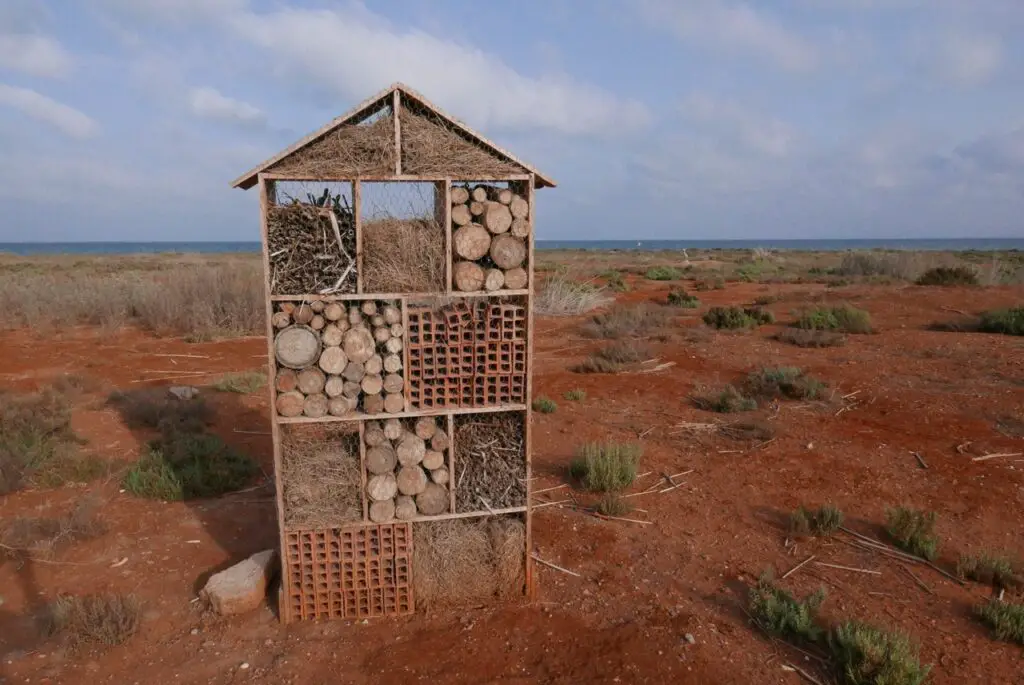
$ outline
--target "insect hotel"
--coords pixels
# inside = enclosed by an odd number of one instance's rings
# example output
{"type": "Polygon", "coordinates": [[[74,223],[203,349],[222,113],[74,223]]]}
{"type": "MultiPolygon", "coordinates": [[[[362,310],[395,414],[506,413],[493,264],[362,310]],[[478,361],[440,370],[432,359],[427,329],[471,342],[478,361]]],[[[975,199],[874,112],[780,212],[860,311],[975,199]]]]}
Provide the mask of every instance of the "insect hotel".
{"type": "Polygon", "coordinates": [[[235,180],[234,188],[258,188],[265,278],[271,418],[282,563],[281,620],[399,616],[427,607],[516,599],[531,596],[530,428],[535,191],[555,182],[445,113],[410,88],[397,83],[235,180]]]}

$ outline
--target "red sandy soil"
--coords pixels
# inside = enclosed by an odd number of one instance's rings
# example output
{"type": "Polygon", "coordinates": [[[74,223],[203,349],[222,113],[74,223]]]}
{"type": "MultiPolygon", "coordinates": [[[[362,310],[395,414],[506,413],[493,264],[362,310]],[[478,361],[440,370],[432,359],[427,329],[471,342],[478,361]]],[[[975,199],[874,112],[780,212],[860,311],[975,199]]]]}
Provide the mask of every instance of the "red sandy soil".
{"type": "MultiPolygon", "coordinates": [[[[822,612],[828,621],[856,618],[907,631],[920,643],[923,662],[934,664],[930,683],[1022,683],[1023,648],[993,640],[970,612],[990,591],[976,584],[959,586],[926,567],[912,567],[931,592],[924,591],[897,563],[835,540],[786,542],[785,518],[796,505],[835,502],[846,512],[850,527],[879,537],[886,507],[903,503],[938,511],[942,566],[952,568],[959,553],[989,548],[1024,554],[1024,464],[1019,457],[972,462],[974,454],[1024,451],[1024,340],[1007,336],[929,331],[928,324],[1021,301],[1021,288],[955,289],[858,285],[827,293],[822,285],[737,285],[699,295],[705,304],[748,303],[760,295],[783,297],[769,307],[784,324],[796,308],[818,296],[848,301],[871,312],[878,334],[851,337],[846,347],[804,350],[769,339],[777,325],[753,332],[696,334],[700,311],[682,311],[670,340],[654,345],[660,358],[676,364],[654,374],[578,375],[567,370],[601,344],[578,336],[579,319],[538,319],[533,393],[558,400],[556,413],[535,416],[535,490],[559,484],[576,447],[587,439],[640,440],[645,450],[638,491],[665,474],[694,469],[681,488],[630,499],[650,525],[600,520],[582,511],[552,506],[536,511],[533,536],[536,555],[580,574],[578,578],[538,565],[538,600],[530,606],[482,607],[389,620],[280,625],[269,606],[246,617],[224,619],[207,614],[193,599],[209,573],[276,542],[274,506],[267,487],[200,502],[156,504],[120,493],[116,479],[99,487],[108,534],[62,551],[51,563],[0,565],[0,682],[233,683],[253,680],[274,683],[800,683],[802,678],[782,665],[793,662],[825,682],[830,675],[819,663],[760,634],[744,613],[748,586],[769,566],[784,571],[812,554],[829,563],[882,571],[878,576],[809,565],[782,583],[800,596],[824,585],[830,593],[822,612]],[[731,383],[760,365],[799,365],[827,382],[835,398],[828,406],[789,402],[756,413],[777,427],[777,439],[760,447],[678,427],[732,419],[694,409],[686,397],[698,386],[731,383]],[[59,592],[132,591],[146,609],[140,633],[124,645],[104,650],[73,650],[40,636],[34,618],[59,592]],[[563,401],[561,394],[577,387],[588,391],[584,402],[563,401]]],[[[1,334],[0,383],[30,389],[69,371],[94,379],[98,387],[78,400],[73,425],[94,452],[129,464],[146,436],[133,434],[104,400],[109,390],[137,388],[145,370],[185,370],[217,373],[262,368],[266,347],[262,338],[191,344],[129,332],[67,331],[1,334]],[[159,354],[195,354],[209,358],[163,357],[159,354]]],[[[265,393],[242,396],[210,390],[221,435],[271,465],[270,439],[268,429],[265,393]]],[[[0,517],[64,511],[86,488],[66,488],[9,495],[0,504],[0,517]]],[[[664,298],[665,284],[640,283],[623,301],[664,298]]],[[[562,488],[538,497],[565,500],[571,491],[562,488]]]]}

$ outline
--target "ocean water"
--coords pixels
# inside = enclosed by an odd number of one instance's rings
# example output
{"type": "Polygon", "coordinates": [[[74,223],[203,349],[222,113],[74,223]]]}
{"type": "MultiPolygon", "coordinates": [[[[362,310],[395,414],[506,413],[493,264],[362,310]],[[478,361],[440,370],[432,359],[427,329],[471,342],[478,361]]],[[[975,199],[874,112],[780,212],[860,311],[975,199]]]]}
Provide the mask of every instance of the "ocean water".
{"type": "MultiPolygon", "coordinates": [[[[775,250],[820,251],[870,250],[881,249],[917,251],[982,250],[1024,250],[1024,237],[1017,238],[895,239],[807,239],[785,240],[761,239],[739,240],[593,240],[537,240],[537,249],[633,250],[640,251],[691,249],[742,249],[765,248],[775,250]]],[[[0,253],[10,253],[24,256],[66,254],[93,255],[185,253],[233,253],[260,252],[260,243],[243,241],[239,242],[98,242],[0,243],[0,253]]]]}

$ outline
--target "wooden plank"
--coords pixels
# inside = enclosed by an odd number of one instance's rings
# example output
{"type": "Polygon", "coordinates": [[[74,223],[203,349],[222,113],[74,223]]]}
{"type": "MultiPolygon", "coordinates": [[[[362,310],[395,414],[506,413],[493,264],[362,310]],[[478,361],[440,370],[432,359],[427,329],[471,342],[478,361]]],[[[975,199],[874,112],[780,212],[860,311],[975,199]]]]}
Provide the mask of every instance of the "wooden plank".
{"type": "MultiPolygon", "coordinates": [[[[390,414],[386,413],[372,415],[355,413],[345,416],[327,416],[315,418],[311,417],[275,417],[276,423],[283,424],[333,423],[366,420],[381,420],[389,418],[417,418],[423,416],[441,416],[451,408],[440,408],[428,410],[417,410],[390,414]]],[[[480,414],[500,412],[521,411],[527,409],[525,404],[510,404],[485,407],[462,408],[457,410],[459,414],[480,414]]]]}
{"type": "Polygon", "coordinates": [[[407,414],[412,411],[410,395],[410,385],[409,366],[410,360],[408,310],[407,302],[403,297],[400,301],[403,331],[403,344],[402,348],[403,358],[402,365],[403,377],[405,380],[403,387],[404,403],[404,410],[407,414]]]}
{"type": "Polygon", "coordinates": [[[392,93],[392,108],[394,131],[395,176],[402,176],[401,151],[401,124],[400,120],[401,104],[400,90],[396,89],[392,93]]]}
{"type": "Polygon", "coordinates": [[[438,214],[438,219],[444,230],[444,246],[446,262],[445,269],[445,293],[452,293],[452,242],[451,207],[451,179],[446,179],[443,184],[443,192],[435,192],[435,208],[441,210],[438,214]]]}
{"type": "MultiPolygon", "coordinates": [[[[468,297],[522,296],[531,294],[531,290],[528,288],[515,290],[502,290],[493,292],[479,291],[470,292],[432,293],[390,293],[372,294],[372,299],[379,300],[398,300],[404,298],[415,301],[420,300],[446,299],[468,297]]],[[[326,302],[337,301],[366,300],[370,294],[364,293],[347,293],[343,294],[324,295],[314,294],[297,294],[273,295],[269,298],[273,301],[307,301],[322,300],[326,302]]],[[[357,256],[357,263],[361,262],[361,251],[357,256]]]]}
{"type": "Polygon", "coordinates": [[[360,464],[361,493],[362,517],[364,522],[369,521],[368,516],[368,512],[367,481],[365,461],[366,455],[365,440],[364,442],[365,421],[360,421],[358,425],[359,454],[360,464]]]}
{"type": "MultiPolygon", "coordinates": [[[[361,185],[360,181],[356,180],[352,182],[353,212],[353,223],[355,235],[356,249],[356,262],[357,278],[356,293],[351,295],[358,296],[362,294],[363,288],[363,270],[362,263],[363,259],[361,215],[362,214],[361,185]]],[[[303,295],[303,297],[321,297],[317,296],[303,295]]]]}
{"type": "Polygon", "coordinates": [[[284,531],[284,517],[283,486],[281,481],[282,465],[281,429],[274,417],[276,413],[276,365],[273,345],[274,335],[271,321],[273,310],[269,284],[270,268],[268,245],[268,225],[267,220],[270,197],[273,192],[273,182],[259,177],[257,181],[259,189],[261,245],[266,316],[265,331],[267,346],[267,363],[269,403],[274,470],[275,503],[279,525],[279,562],[281,566],[282,589],[279,595],[279,614],[283,623],[287,624],[292,620],[290,603],[291,597],[291,588],[290,575],[286,567],[286,539],[284,531]]]}
{"type": "Polygon", "coordinates": [[[534,181],[531,177],[527,190],[529,234],[527,246],[528,277],[526,305],[527,309],[527,333],[525,414],[526,430],[525,440],[527,508],[525,516],[526,536],[526,558],[525,562],[526,592],[528,601],[534,601],[536,597],[536,589],[534,575],[534,564],[531,552],[532,548],[532,386],[534,331],[533,295],[534,291],[534,255],[535,243],[534,210],[535,192],[534,181]]]}
{"type": "MultiPolygon", "coordinates": [[[[469,518],[478,517],[490,517],[494,515],[515,514],[526,512],[526,507],[521,506],[490,511],[479,511],[456,513],[450,513],[433,516],[425,516],[404,520],[393,520],[384,524],[377,524],[370,522],[355,522],[351,521],[334,523],[323,527],[325,529],[354,529],[396,524],[469,518]]],[[[305,532],[310,529],[297,529],[305,532]]]]}
{"type": "MultiPolygon", "coordinates": [[[[390,175],[373,174],[369,175],[308,174],[288,173],[273,173],[265,172],[261,175],[268,180],[277,180],[301,182],[349,182],[354,181],[391,182],[429,182],[433,183],[444,181],[449,177],[432,174],[412,174],[390,175]]],[[[468,182],[498,182],[521,181],[529,180],[531,174],[509,174],[505,175],[475,175],[462,179],[451,178],[453,181],[468,182]]]]}
{"type": "Polygon", "coordinates": [[[446,428],[448,432],[449,444],[448,452],[449,458],[448,469],[449,467],[449,474],[450,512],[455,514],[456,508],[456,498],[455,493],[456,487],[455,458],[455,439],[453,414],[449,412],[446,417],[446,428]]]}

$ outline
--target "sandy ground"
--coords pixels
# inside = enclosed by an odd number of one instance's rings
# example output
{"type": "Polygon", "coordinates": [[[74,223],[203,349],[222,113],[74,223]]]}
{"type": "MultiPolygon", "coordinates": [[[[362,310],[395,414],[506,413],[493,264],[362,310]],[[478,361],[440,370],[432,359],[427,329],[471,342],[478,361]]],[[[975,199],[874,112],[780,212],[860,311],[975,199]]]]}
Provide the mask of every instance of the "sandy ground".
{"type": "MultiPolygon", "coordinates": [[[[970,611],[989,591],[978,585],[959,586],[927,568],[913,567],[925,590],[897,563],[836,541],[787,541],[785,518],[796,505],[836,502],[853,528],[878,536],[886,507],[904,503],[939,512],[940,564],[951,569],[959,553],[988,548],[1024,553],[1024,457],[971,462],[972,455],[1024,451],[1024,339],[994,335],[930,331],[929,324],[989,308],[1020,304],[1022,288],[938,289],[909,286],[850,286],[827,294],[869,310],[879,333],[852,337],[845,347],[803,350],[770,339],[778,325],[747,333],[698,333],[699,312],[682,310],[670,337],[654,346],[662,361],[675,363],[657,374],[579,375],[567,370],[600,344],[578,336],[579,319],[537,319],[534,393],[558,400],[556,413],[535,416],[535,490],[560,484],[576,446],[589,439],[638,440],[645,449],[640,490],[661,476],[693,469],[680,488],[631,499],[648,525],[599,520],[582,511],[552,506],[534,513],[534,553],[581,575],[577,578],[538,565],[538,600],[529,606],[477,607],[394,620],[280,625],[271,607],[232,620],[210,616],[192,599],[210,573],[277,541],[272,495],[266,485],[218,499],[169,504],[142,501],[120,492],[116,480],[97,486],[21,492],[0,500],[0,518],[62,512],[86,491],[98,489],[106,501],[101,513],[111,530],[98,539],[77,544],[50,562],[0,564],[0,682],[231,683],[253,681],[276,683],[800,683],[801,677],[783,666],[793,662],[825,682],[827,671],[814,660],[763,636],[744,614],[748,586],[768,566],[785,571],[812,554],[820,561],[882,572],[874,575],[809,565],[783,583],[800,595],[823,585],[830,593],[822,612],[829,621],[856,617],[907,631],[920,643],[923,661],[934,665],[929,683],[1024,683],[1024,650],[992,639],[970,611]],[[697,386],[731,383],[761,365],[798,365],[828,382],[833,399],[828,405],[788,402],[756,412],[778,430],[776,439],[760,447],[680,426],[729,419],[697,410],[686,399],[697,386]],[[145,612],[141,632],[125,645],[104,650],[74,650],[40,636],[35,622],[41,607],[61,592],[128,591],[141,597],[145,612]],[[584,402],[564,401],[561,394],[577,387],[588,391],[584,402]]],[[[95,453],[130,464],[147,436],[134,434],[103,401],[110,390],[138,387],[143,370],[208,371],[205,383],[223,372],[262,368],[266,344],[259,338],[192,344],[134,333],[75,329],[41,335],[23,331],[0,334],[0,384],[28,389],[71,371],[95,380],[97,387],[78,401],[73,425],[95,453]]],[[[221,436],[257,457],[269,472],[271,451],[264,392],[244,396],[210,391],[221,436]]],[[[732,284],[727,289],[699,294],[705,304],[744,303],[769,294],[782,298],[769,306],[784,325],[797,307],[825,294],[825,286],[732,284]]],[[[620,300],[663,299],[668,285],[643,282],[620,300]]],[[[570,489],[541,494],[540,499],[566,499],[570,489]]]]}

